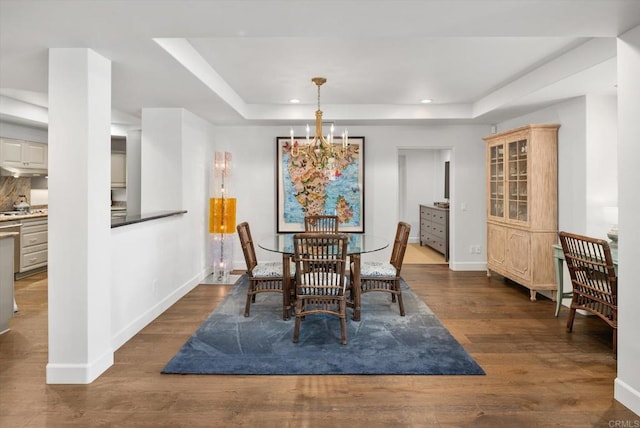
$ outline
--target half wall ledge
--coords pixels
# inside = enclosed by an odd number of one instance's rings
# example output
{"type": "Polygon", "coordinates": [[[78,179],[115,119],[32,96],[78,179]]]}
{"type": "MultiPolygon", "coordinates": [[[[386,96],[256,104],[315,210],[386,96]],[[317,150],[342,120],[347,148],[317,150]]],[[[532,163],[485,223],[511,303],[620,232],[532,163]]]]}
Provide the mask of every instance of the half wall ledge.
{"type": "Polygon", "coordinates": [[[188,212],[185,210],[178,210],[176,211],[163,211],[141,214],[129,214],[124,217],[119,217],[111,219],[111,229],[127,225],[149,221],[173,216],[182,215],[188,212]]]}

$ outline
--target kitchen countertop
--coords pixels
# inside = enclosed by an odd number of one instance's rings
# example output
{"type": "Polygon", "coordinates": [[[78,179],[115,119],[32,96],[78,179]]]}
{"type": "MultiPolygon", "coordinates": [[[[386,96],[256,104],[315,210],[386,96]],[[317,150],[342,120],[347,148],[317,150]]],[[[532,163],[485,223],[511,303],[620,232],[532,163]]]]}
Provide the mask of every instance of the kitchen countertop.
{"type": "Polygon", "coordinates": [[[21,220],[26,219],[37,218],[48,217],[48,213],[32,213],[34,214],[30,214],[12,215],[6,216],[0,215],[0,222],[3,222],[15,220],[21,220]]]}

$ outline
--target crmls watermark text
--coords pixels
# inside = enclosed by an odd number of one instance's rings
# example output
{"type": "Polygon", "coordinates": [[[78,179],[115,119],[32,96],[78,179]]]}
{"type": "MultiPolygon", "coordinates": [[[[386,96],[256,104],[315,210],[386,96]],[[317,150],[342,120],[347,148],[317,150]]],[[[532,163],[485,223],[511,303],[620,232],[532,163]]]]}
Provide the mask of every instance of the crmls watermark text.
{"type": "Polygon", "coordinates": [[[640,428],[640,420],[610,420],[607,425],[611,428],[640,428]]]}

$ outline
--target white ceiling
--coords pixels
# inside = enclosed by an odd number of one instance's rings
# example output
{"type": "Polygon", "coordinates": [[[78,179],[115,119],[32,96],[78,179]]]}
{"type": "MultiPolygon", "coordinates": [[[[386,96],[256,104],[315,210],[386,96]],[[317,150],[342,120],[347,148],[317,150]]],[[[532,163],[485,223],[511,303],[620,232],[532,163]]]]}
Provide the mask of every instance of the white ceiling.
{"type": "Polygon", "coordinates": [[[329,79],[322,89],[321,102],[325,120],[342,124],[421,123],[493,123],[572,97],[595,93],[616,93],[616,36],[640,24],[640,0],[403,0],[385,1],[347,0],[220,1],[216,0],[56,1],[0,0],[0,119],[46,126],[48,48],[89,47],[112,61],[112,89],[113,123],[138,128],[142,107],[182,107],[216,124],[302,124],[312,121],[318,95],[310,79],[319,75],[329,79]],[[434,99],[428,106],[418,103],[423,98],[434,99]],[[301,99],[300,105],[290,105],[291,97],[301,99]]]}

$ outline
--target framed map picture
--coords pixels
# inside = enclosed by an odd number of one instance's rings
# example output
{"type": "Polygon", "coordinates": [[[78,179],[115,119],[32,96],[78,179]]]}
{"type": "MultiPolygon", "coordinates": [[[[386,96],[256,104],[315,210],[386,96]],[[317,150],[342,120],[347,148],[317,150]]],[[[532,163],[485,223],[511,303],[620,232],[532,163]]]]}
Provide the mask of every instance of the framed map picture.
{"type": "Polygon", "coordinates": [[[346,145],[341,138],[334,137],[333,144],[319,147],[309,147],[304,137],[283,137],[276,137],[277,159],[277,233],[304,232],[304,215],[337,215],[339,219],[339,231],[344,232],[364,233],[364,137],[349,137],[346,145]]]}

